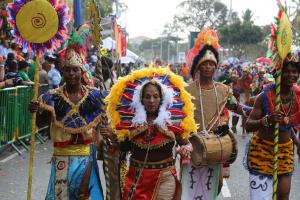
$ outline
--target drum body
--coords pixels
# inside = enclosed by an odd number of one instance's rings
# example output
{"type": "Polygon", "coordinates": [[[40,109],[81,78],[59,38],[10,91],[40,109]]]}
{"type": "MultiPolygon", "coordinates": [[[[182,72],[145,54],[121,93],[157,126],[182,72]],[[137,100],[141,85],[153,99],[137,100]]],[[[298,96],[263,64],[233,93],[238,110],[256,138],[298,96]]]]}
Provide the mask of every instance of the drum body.
{"type": "Polygon", "coordinates": [[[193,151],[191,155],[191,159],[192,163],[195,167],[199,167],[221,163],[232,163],[236,160],[237,154],[237,142],[231,131],[228,131],[225,135],[221,136],[216,135],[212,132],[208,134],[204,134],[200,133],[193,135],[190,139],[191,144],[192,142],[193,147],[193,151]]]}

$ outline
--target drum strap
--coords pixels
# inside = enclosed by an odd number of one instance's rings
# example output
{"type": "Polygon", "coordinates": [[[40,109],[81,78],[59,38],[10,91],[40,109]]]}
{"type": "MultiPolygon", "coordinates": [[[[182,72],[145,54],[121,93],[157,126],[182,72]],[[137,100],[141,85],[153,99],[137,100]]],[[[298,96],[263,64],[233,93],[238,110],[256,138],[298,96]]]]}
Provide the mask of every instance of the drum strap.
{"type": "MultiPolygon", "coordinates": [[[[201,88],[200,81],[198,82],[199,90],[199,95],[201,114],[202,122],[202,126],[203,130],[202,131],[206,134],[208,134],[209,131],[211,131],[206,129],[204,114],[203,105],[202,92],[201,88]]],[[[218,116],[218,125],[220,125],[220,117],[219,98],[217,92],[215,81],[213,83],[216,99],[216,104],[218,116]]]]}

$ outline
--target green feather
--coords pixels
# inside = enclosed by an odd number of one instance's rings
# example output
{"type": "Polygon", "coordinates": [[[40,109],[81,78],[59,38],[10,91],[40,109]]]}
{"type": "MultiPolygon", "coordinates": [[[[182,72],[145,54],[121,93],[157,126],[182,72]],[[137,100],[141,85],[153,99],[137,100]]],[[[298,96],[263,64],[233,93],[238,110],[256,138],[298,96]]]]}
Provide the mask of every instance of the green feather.
{"type": "Polygon", "coordinates": [[[75,31],[72,35],[71,39],[68,40],[65,44],[65,46],[72,45],[76,43],[79,45],[77,46],[82,46],[84,41],[83,38],[82,39],[79,35],[78,37],[76,32],[75,31]]]}

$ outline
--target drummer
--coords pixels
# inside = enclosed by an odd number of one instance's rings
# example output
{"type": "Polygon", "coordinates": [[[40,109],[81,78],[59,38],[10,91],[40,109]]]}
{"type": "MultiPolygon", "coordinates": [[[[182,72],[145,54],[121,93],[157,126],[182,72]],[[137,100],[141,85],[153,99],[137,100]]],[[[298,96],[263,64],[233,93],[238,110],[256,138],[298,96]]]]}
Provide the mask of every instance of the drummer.
{"type": "MultiPolygon", "coordinates": [[[[200,125],[198,129],[198,134],[213,134],[222,125],[228,125],[229,117],[229,113],[228,109],[240,114],[245,113],[251,109],[250,107],[240,105],[236,100],[232,94],[230,87],[214,81],[213,77],[219,62],[219,51],[218,36],[216,31],[209,29],[203,29],[198,35],[195,44],[201,44],[198,50],[199,54],[193,55],[194,57],[191,71],[191,75],[194,81],[187,87],[187,91],[196,98],[193,101],[196,107],[195,114],[195,122],[200,125]]],[[[223,177],[222,170],[222,165],[218,160],[216,163],[212,165],[195,168],[200,166],[194,166],[192,162],[183,166],[182,173],[182,199],[217,199],[217,194],[221,191],[223,177]]]]}

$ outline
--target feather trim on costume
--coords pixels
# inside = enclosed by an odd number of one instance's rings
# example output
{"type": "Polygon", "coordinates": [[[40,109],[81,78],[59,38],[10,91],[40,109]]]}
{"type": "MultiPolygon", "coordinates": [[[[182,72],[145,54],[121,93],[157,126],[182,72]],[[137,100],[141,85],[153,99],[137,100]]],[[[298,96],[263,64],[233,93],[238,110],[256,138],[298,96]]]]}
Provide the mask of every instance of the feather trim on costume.
{"type": "MultiPolygon", "coordinates": [[[[169,107],[162,108],[160,109],[165,110],[171,114],[167,116],[162,114],[157,119],[157,124],[161,124],[165,123],[169,130],[172,129],[177,137],[188,138],[193,133],[197,131],[197,126],[194,120],[194,106],[191,101],[192,97],[184,88],[186,84],[180,76],[176,75],[167,68],[154,68],[151,67],[147,68],[143,68],[133,72],[127,76],[119,78],[116,84],[114,84],[105,100],[107,103],[107,116],[112,127],[112,128],[117,136],[119,141],[123,141],[127,138],[131,138],[132,131],[138,127],[133,124],[145,122],[146,117],[141,115],[141,119],[137,119],[138,114],[136,114],[137,110],[132,110],[133,106],[132,102],[138,100],[137,91],[138,87],[142,85],[144,81],[151,80],[154,76],[156,81],[160,81],[166,87],[173,90],[172,92],[168,92],[164,95],[173,95],[173,100],[169,107]],[[166,124],[166,122],[171,118],[170,124],[166,124]],[[126,121],[122,120],[126,118],[126,121]]],[[[136,109],[142,109],[142,106],[137,103],[135,103],[136,109]]],[[[165,101],[165,105],[171,102],[165,101]]]]}
{"type": "Polygon", "coordinates": [[[44,53],[45,51],[49,49],[53,49],[60,46],[62,42],[64,42],[67,38],[67,31],[68,31],[66,26],[69,22],[68,9],[67,5],[59,3],[55,0],[53,0],[49,1],[56,11],[57,13],[59,22],[58,23],[58,29],[56,34],[49,40],[45,42],[41,43],[33,43],[24,39],[20,33],[17,26],[16,21],[16,17],[21,8],[27,3],[31,1],[29,0],[14,0],[13,3],[9,3],[7,9],[9,13],[9,17],[8,21],[11,27],[12,27],[12,31],[11,32],[15,38],[14,41],[23,48],[23,51],[35,52],[39,55],[44,53]]]}
{"type": "MultiPolygon", "coordinates": [[[[92,128],[96,127],[106,116],[103,110],[102,111],[103,104],[102,106],[100,105],[104,103],[94,102],[96,103],[99,109],[101,106],[101,112],[97,113],[98,112],[94,111],[95,115],[91,120],[89,123],[79,114],[78,115],[78,119],[82,120],[82,124],[81,127],[78,127],[74,128],[66,126],[65,121],[68,116],[69,113],[72,114],[77,114],[74,112],[80,112],[78,111],[79,107],[76,105],[80,105],[84,103],[88,98],[89,94],[89,90],[84,87],[84,95],[82,99],[75,105],[64,95],[63,94],[63,86],[58,88],[50,90],[49,92],[45,94],[40,96],[38,100],[39,100],[41,108],[50,112],[52,116],[52,124],[53,124],[58,127],[63,129],[66,133],[75,134],[88,131],[92,128]],[[70,106],[71,106],[71,109],[68,114],[63,118],[59,120],[57,119],[57,115],[53,106],[53,102],[49,101],[47,101],[52,99],[52,95],[54,95],[60,98],[70,106]],[[47,94],[49,95],[44,99],[43,96],[47,94]],[[73,108],[76,107],[76,109],[73,108]]],[[[91,86],[89,89],[92,90],[91,86]]],[[[99,97],[94,97],[97,98],[101,98],[99,97]]],[[[62,106],[61,103],[60,106],[62,106]]]]}
{"type": "Polygon", "coordinates": [[[146,124],[147,122],[147,118],[146,111],[144,105],[142,105],[140,95],[141,97],[141,91],[143,87],[143,85],[139,85],[141,86],[137,86],[135,91],[134,92],[133,98],[132,100],[131,107],[134,111],[135,109],[135,115],[132,120],[132,122],[133,126],[137,126],[146,124]]]}
{"type": "Polygon", "coordinates": [[[170,124],[171,114],[167,109],[173,106],[174,92],[175,91],[171,88],[161,83],[161,81],[157,81],[160,86],[161,86],[163,94],[164,94],[163,97],[162,105],[160,105],[159,113],[157,118],[152,122],[162,127],[163,128],[167,128],[166,125],[167,123],[170,124]]]}

